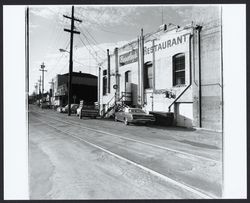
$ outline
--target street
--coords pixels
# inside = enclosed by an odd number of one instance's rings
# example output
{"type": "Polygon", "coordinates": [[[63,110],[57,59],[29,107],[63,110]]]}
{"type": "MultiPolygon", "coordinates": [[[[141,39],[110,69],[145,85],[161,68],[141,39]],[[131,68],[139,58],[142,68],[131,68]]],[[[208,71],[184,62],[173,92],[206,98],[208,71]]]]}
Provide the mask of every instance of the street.
{"type": "Polygon", "coordinates": [[[222,194],[222,134],[216,132],[201,130],[193,130],[185,128],[135,125],[126,126],[122,123],[107,119],[94,119],[86,118],[80,119],[74,115],[68,116],[49,109],[41,109],[34,105],[29,105],[29,183],[31,199],[194,199],[221,198],[222,194]]]}

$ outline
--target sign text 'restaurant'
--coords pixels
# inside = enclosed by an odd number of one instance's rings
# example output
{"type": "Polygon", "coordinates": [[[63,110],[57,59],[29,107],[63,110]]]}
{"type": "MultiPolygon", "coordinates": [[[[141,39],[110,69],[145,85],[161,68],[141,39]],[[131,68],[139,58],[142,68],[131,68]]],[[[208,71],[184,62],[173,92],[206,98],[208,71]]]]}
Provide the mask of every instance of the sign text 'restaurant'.
{"type": "MultiPolygon", "coordinates": [[[[188,37],[186,37],[190,34],[188,33],[162,42],[160,42],[158,43],[153,46],[149,47],[144,47],[144,55],[150,54],[154,52],[160,51],[183,43],[187,42],[188,37]]],[[[127,64],[133,63],[138,61],[138,49],[135,49],[131,51],[126,53],[119,56],[119,60],[120,66],[123,66],[127,64]]]]}
{"type": "Polygon", "coordinates": [[[166,41],[164,41],[154,45],[155,46],[148,47],[150,48],[144,47],[144,55],[145,55],[158,51],[160,51],[167,48],[177,45],[184,43],[187,41],[187,36],[190,34],[188,33],[183,35],[182,35],[172,39],[170,39],[166,41]]]}

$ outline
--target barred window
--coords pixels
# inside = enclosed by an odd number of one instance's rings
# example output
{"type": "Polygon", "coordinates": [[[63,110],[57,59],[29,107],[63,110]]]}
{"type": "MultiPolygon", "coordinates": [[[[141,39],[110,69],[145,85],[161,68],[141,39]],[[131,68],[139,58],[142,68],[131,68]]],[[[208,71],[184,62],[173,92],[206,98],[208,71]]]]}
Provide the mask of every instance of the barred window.
{"type": "Polygon", "coordinates": [[[183,53],[179,53],[181,54],[178,54],[174,56],[173,57],[173,86],[181,85],[185,84],[185,54],[183,53]]]}

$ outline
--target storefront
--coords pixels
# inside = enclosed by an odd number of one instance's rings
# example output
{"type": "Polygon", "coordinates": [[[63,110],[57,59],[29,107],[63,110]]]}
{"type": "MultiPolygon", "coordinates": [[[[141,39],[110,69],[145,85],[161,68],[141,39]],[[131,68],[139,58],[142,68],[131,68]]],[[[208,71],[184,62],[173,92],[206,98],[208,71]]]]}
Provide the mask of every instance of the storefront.
{"type": "MultiPolygon", "coordinates": [[[[72,79],[71,90],[72,94],[71,103],[75,103],[79,104],[81,99],[88,103],[93,103],[97,101],[97,76],[85,73],[77,72],[73,72],[72,75],[72,79]]],[[[57,75],[54,79],[54,84],[53,88],[54,92],[53,97],[53,105],[56,106],[65,106],[68,102],[68,73],[61,75],[57,75]]]]}
{"type": "Polygon", "coordinates": [[[202,26],[192,24],[182,27],[172,25],[162,25],[156,32],[147,34],[142,33],[140,38],[114,50],[113,54],[107,53],[107,60],[99,67],[99,91],[98,96],[102,115],[116,103],[124,102],[128,105],[133,106],[138,106],[149,112],[158,112],[160,113],[173,112],[176,126],[193,127],[199,127],[221,131],[222,127],[222,79],[221,70],[222,66],[221,47],[221,22],[219,18],[218,20],[201,25],[202,26]]]}

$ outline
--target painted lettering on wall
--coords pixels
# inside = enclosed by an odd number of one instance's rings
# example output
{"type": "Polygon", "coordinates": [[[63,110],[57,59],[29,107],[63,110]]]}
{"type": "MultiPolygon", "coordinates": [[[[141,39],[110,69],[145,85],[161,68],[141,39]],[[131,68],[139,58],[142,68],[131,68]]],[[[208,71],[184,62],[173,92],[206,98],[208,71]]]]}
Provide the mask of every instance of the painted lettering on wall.
{"type": "Polygon", "coordinates": [[[134,49],[136,50],[133,50],[124,54],[119,56],[119,60],[120,66],[121,66],[131,63],[138,61],[138,49],[134,49]]]}
{"type": "MultiPolygon", "coordinates": [[[[188,41],[188,37],[189,33],[187,33],[165,41],[157,43],[153,46],[149,47],[144,47],[144,55],[151,54],[151,53],[163,50],[167,48],[170,48],[180,44],[182,44],[188,41]]],[[[131,51],[126,53],[119,56],[119,60],[120,66],[123,66],[127,64],[137,62],[138,60],[138,49],[135,49],[131,51]]]]}
{"type": "Polygon", "coordinates": [[[183,35],[170,39],[169,40],[158,43],[153,46],[149,47],[144,47],[144,55],[145,55],[155,52],[160,51],[164,49],[172,47],[183,43],[187,42],[189,33],[183,35]]]}

